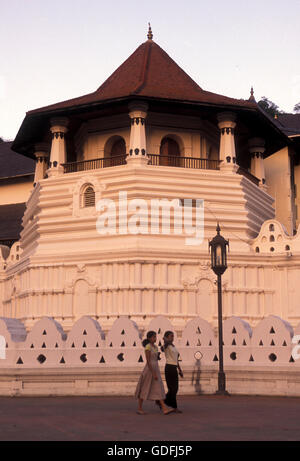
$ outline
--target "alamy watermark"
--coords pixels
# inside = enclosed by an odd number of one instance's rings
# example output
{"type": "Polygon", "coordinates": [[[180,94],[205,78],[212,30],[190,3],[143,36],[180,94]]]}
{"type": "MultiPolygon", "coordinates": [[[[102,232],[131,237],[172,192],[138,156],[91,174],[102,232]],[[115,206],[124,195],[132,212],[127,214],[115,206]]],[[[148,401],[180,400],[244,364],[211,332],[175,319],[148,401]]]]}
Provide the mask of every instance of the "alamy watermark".
{"type": "Polygon", "coordinates": [[[104,235],[139,235],[156,234],[167,235],[186,235],[185,244],[191,246],[200,245],[204,239],[204,199],[176,199],[170,200],[166,198],[146,200],[139,198],[128,200],[128,195],[126,191],[120,191],[119,196],[117,201],[109,199],[102,199],[97,202],[96,209],[100,214],[98,217],[96,226],[99,234],[104,235]]]}
{"type": "Polygon", "coordinates": [[[0,335],[0,359],[5,360],[6,358],[6,341],[4,337],[0,335]]]}
{"type": "Polygon", "coordinates": [[[293,347],[292,352],[292,356],[294,361],[298,360],[300,357],[300,352],[299,354],[300,346],[300,335],[295,335],[292,340],[292,343],[297,345],[293,347]]]}

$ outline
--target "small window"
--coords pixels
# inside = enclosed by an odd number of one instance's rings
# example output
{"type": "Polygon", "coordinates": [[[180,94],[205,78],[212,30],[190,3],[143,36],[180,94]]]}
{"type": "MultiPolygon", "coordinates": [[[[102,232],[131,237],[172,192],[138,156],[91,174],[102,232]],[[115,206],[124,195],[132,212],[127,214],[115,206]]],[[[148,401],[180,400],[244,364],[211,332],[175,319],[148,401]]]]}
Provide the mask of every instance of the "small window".
{"type": "Polygon", "coordinates": [[[275,228],[274,229],[274,224],[270,224],[269,229],[270,232],[274,232],[275,228]]]}
{"type": "Polygon", "coordinates": [[[285,249],[286,251],[290,251],[290,246],[288,245],[286,245],[285,249]]]}
{"type": "Polygon", "coordinates": [[[259,253],[260,251],[259,247],[256,247],[255,251],[257,252],[255,253],[259,253]]]}
{"type": "Polygon", "coordinates": [[[92,186],[87,186],[89,187],[86,187],[83,193],[83,201],[82,206],[85,208],[90,207],[94,207],[95,205],[95,192],[92,186]]]}
{"type": "Polygon", "coordinates": [[[275,242],[275,239],[274,235],[271,235],[270,238],[270,242],[275,242]]]}

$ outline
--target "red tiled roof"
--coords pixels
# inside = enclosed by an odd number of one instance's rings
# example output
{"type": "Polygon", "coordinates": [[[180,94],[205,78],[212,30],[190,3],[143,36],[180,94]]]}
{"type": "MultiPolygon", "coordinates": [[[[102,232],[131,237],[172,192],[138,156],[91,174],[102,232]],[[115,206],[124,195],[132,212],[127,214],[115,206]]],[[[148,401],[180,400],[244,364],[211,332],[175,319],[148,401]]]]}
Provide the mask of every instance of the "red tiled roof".
{"type": "Polygon", "coordinates": [[[28,112],[28,114],[32,114],[69,108],[94,103],[137,95],[147,97],[196,102],[211,104],[231,105],[255,108],[256,104],[249,101],[231,98],[205,91],[184,72],[163,49],[152,40],[148,40],[137,48],[135,52],[93,93],[48,106],[28,112]]]}

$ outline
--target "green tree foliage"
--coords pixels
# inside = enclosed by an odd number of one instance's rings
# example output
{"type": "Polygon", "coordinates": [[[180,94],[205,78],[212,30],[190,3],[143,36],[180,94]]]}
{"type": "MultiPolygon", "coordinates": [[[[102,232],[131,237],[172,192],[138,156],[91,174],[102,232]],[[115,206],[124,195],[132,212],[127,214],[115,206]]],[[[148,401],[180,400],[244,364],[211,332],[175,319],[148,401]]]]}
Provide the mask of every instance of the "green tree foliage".
{"type": "Polygon", "coordinates": [[[264,96],[263,96],[259,102],[258,103],[258,104],[264,111],[270,115],[270,116],[275,117],[276,114],[280,114],[284,113],[284,112],[280,110],[278,106],[273,102],[264,96]]]}
{"type": "Polygon", "coordinates": [[[293,110],[295,111],[293,112],[300,113],[300,102],[295,105],[293,110]]]}

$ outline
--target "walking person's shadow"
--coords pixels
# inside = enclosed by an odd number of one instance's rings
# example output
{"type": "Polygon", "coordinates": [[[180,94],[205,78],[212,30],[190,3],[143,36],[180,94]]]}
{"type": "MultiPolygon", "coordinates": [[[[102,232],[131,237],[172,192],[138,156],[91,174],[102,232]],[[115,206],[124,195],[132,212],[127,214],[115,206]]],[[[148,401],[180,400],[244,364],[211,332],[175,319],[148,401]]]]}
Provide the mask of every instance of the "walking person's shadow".
{"type": "Polygon", "coordinates": [[[203,354],[199,351],[198,350],[195,354],[195,358],[196,360],[192,374],[192,384],[195,388],[196,393],[199,395],[202,393],[200,378],[201,378],[201,360],[203,356],[203,354]]]}

